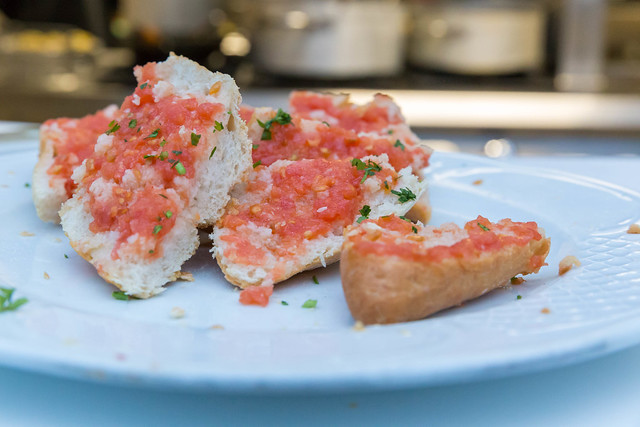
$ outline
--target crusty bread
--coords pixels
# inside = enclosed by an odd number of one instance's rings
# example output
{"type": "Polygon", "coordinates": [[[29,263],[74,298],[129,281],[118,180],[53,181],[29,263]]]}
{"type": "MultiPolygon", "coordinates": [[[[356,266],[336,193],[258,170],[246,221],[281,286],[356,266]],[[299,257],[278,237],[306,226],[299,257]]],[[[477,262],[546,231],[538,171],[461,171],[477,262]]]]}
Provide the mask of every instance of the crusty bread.
{"type": "Polygon", "coordinates": [[[414,205],[416,199],[403,201],[391,192],[406,188],[418,197],[426,187],[408,167],[396,172],[388,162],[387,155],[363,157],[362,162],[375,162],[381,170],[362,180],[364,172],[358,170],[347,160],[306,159],[297,161],[279,160],[268,166],[258,166],[250,176],[248,183],[235,188],[226,213],[214,228],[213,236],[215,256],[228,281],[242,288],[258,285],[268,286],[286,279],[302,271],[326,265],[339,260],[344,227],[354,223],[363,212],[358,213],[366,204],[370,209],[369,218],[392,214],[403,215],[414,205]],[[324,230],[315,234],[317,228],[324,230]],[[305,186],[301,181],[310,182],[305,186]]]}
{"type": "Polygon", "coordinates": [[[408,224],[396,218],[377,221],[367,221],[346,231],[340,267],[343,288],[348,306],[354,318],[366,324],[379,324],[401,322],[420,319],[439,311],[477,297],[505,284],[509,279],[519,274],[537,273],[549,251],[550,241],[535,223],[515,223],[505,219],[494,225],[482,217],[477,218],[462,229],[453,224],[446,224],[439,228],[408,224]]]}
{"type": "Polygon", "coordinates": [[[34,168],[32,182],[32,194],[37,213],[41,220],[47,222],[60,223],[58,212],[63,202],[71,197],[74,186],[71,176],[72,172],[91,153],[99,135],[107,130],[109,122],[114,119],[118,106],[112,105],[93,114],[79,119],[63,118],[48,120],[40,126],[40,143],[38,160],[34,168]]]}
{"type": "Polygon", "coordinates": [[[198,246],[197,227],[213,224],[221,215],[229,199],[229,190],[244,178],[251,167],[251,146],[244,123],[239,116],[240,93],[232,78],[220,73],[214,73],[183,57],[172,55],[164,62],[147,64],[134,70],[139,85],[131,96],[127,97],[116,115],[116,122],[109,133],[100,135],[93,154],[74,172],[73,178],[79,186],[72,199],[65,203],[60,212],[63,228],[75,250],[95,266],[100,275],[129,295],[146,298],[162,292],[164,284],[180,277],[180,266],[193,254],[198,246]]]}
{"type": "MultiPolygon", "coordinates": [[[[391,97],[380,93],[376,94],[370,102],[360,105],[352,103],[348,94],[317,93],[305,91],[292,91],[289,101],[291,113],[304,119],[319,121],[330,126],[337,126],[354,131],[360,137],[389,139],[390,143],[384,151],[388,154],[395,150],[401,150],[414,155],[411,164],[414,173],[422,179],[426,179],[425,170],[428,164],[432,149],[413,132],[406,122],[400,108],[391,97]]],[[[428,191],[425,191],[406,216],[412,220],[427,223],[431,216],[431,207],[428,191]]],[[[382,150],[368,153],[371,154],[381,154],[382,150]]],[[[392,166],[398,168],[397,164],[391,159],[392,166]]]]}

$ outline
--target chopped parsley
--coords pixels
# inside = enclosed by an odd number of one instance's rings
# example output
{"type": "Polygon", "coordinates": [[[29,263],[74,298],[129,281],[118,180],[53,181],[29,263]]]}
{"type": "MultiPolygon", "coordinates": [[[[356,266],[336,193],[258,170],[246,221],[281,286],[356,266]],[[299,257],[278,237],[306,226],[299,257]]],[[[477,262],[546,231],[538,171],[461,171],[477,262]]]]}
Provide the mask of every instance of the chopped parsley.
{"type": "Polygon", "coordinates": [[[370,206],[366,205],[364,205],[359,211],[359,213],[362,215],[357,219],[357,223],[360,223],[366,219],[368,219],[369,213],[370,215],[371,210],[370,206]]]}
{"type": "Polygon", "coordinates": [[[302,308],[315,308],[317,305],[317,300],[309,299],[303,303],[302,308]]]}
{"type": "Polygon", "coordinates": [[[166,196],[166,195],[158,193],[159,196],[164,198],[167,199],[169,198],[166,196]]]}
{"type": "Polygon", "coordinates": [[[115,291],[112,293],[112,297],[117,300],[121,300],[125,301],[129,300],[129,296],[124,293],[125,292],[119,291],[115,291]]]}
{"type": "Polygon", "coordinates": [[[259,160],[253,163],[253,168],[255,168],[261,165],[261,160],[259,160]]]}
{"type": "Polygon", "coordinates": [[[197,146],[201,138],[201,135],[197,134],[196,134],[192,132],[191,135],[191,143],[193,146],[197,146]]]}
{"type": "Polygon", "coordinates": [[[325,121],[323,121],[321,122],[327,126],[327,127],[331,127],[329,123],[325,121]]]}
{"type": "Polygon", "coordinates": [[[398,147],[403,151],[405,150],[405,146],[399,139],[395,141],[394,147],[398,147]]]}
{"type": "Polygon", "coordinates": [[[0,312],[11,311],[15,310],[24,304],[28,302],[28,298],[20,298],[12,302],[12,297],[15,290],[14,288],[6,288],[0,287],[0,312]]]}
{"type": "Polygon", "coordinates": [[[181,155],[182,153],[182,151],[174,150],[172,150],[172,153],[176,155],[181,155]]]}
{"type": "Polygon", "coordinates": [[[382,169],[378,164],[368,159],[366,163],[361,160],[357,158],[353,158],[351,162],[352,166],[355,166],[359,171],[364,170],[364,175],[360,183],[362,184],[369,176],[374,176],[376,172],[380,172],[382,169]]]}
{"type": "Polygon", "coordinates": [[[281,305],[286,306],[290,305],[287,303],[289,302],[287,302],[283,300],[281,301],[281,305]]]}
{"type": "Polygon", "coordinates": [[[385,179],[384,184],[385,189],[389,190],[389,186],[387,181],[385,179]]]}
{"type": "Polygon", "coordinates": [[[224,128],[223,124],[221,122],[215,121],[214,126],[214,132],[217,131],[222,131],[224,128]]]}
{"type": "Polygon", "coordinates": [[[319,285],[319,281],[316,275],[313,275],[312,278],[313,283],[317,285],[319,285]]]}
{"type": "Polygon", "coordinates": [[[389,135],[393,134],[393,130],[391,129],[389,129],[388,132],[389,135]]]}
{"type": "Polygon", "coordinates": [[[128,127],[132,129],[136,127],[137,125],[137,121],[136,119],[132,119],[131,121],[130,119],[130,123],[129,121],[128,127]]]}
{"type": "Polygon", "coordinates": [[[253,150],[255,150],[259,148],[259,145],[257,144],[253,144],[252,146],[253,150]]]}
{"type": "Polygon", "coordinates": [[[156,235],[162,230],[162,227],[163,229],[162,225],[159,225],[159,224],[155,226],[154,225],[153,234],[156,235]]]}
{"type": "Polygon", "coordinates": [[[177,161],[174,165],[174,166],[176,170],[179,175],[184,175],[186,174],[186,170],[183,164],[179,161],[177,161]]]}
{"type": "Polygon", "coordinates": [[[486,231],[490,231],[490,229],[479,222],[477,222],[477,224],[482,230],[486,231]]]}
{"type": "Polygon", "coordinates": [[[30,182],[29,184],[28,182],[24,184],[25,189],[26,188],[29,188],[30,186],[30,182]]]}
{"type": "Polygon", "coordinates": [[[146,82],[144,83],[141,85],[140,84],[140,89],[145,89],[148,85],[148,83],[146,82]]]}
{"type": "Polygon", "coordinates": [[[66,254],[63,254],[66,260],[67,259],[70,257],[66,254]]]}
{"type": "Polygon", "coordinates": [[[522,299],[522,296],[521,295],[517,295],[516,299],[518,300],[522,299]]]}
{"type": "Polygon", "coordinates": [[[146,159],[150,158],[154,158],[157,156],[152,154],[146,154],[148,155],[144,155],[143,158],[146,159]]]}
{"type": "Polygon", "coordinates": [[[156,138],[158,135],[160,130],[161,129],[157,128],[146,137],[144,138],[147,139],[156,138]]]}
{"type": "Polygon", "coordinates": [[[163,139],[160,144],[161,147],[165,146],[167,143],[168,142],[164,139],[163,139]]]}
{"type": "Polygon", "coordinates": [[[166,160],[168,157],[168,152],[166,151],[162,151],[158,157],[161,160],[166,160]]]}
{"type": "Polygon", "coordinates": [[[405,203],[411,200],[415,200],[417,196],[409,189],[407,188],[403,188],[399,190],[401,191],[391,190],[391,193],[397,196],[398,196],[398,201],[401,203],[405,203]]]}
{"type": "Polygon", "coordinates": [[[291,123],[291,115],[285,112],[281,109],[278,109],[276,115],[271,119],[264,123],[259,120],[258,121],[259,126],[263,128],[263,132],[261,136],[261,140],[271,140],[272,136],[271,128],[273,123],[277,123],[281,125],[287,125],[291,123]]]}
{"type": "Polygon", "coordinates": [[[164,214],[167,219],[171,218],[173,214],[171,210],[168,210],[164,212],[164,214]]]}
{"type": "Polygon", "coordinates": [[[416,227],[414,226],[412,226],[412,232],[416,234],[418,233],[418,231],[416,227]]]}
{"type": "Polygon", "coordinates": [[[112,120],[109,124],[109,129],[104,133],[108,135],[109,135],[114,133],[121,128],[120,127],[119,123],[115,120],[112,120]]]}
{"type": "Polygon", "coordinates": [[[211,159],[215,152],[217,148],[217,146],[213,148],[209,156],[209,159],[211,159]]]}

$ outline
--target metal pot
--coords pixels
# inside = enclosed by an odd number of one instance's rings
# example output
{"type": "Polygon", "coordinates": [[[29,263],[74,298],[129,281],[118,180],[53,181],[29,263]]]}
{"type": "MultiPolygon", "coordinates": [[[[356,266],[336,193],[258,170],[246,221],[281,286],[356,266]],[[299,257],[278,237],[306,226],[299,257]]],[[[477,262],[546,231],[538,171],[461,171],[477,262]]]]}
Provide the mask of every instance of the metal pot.
{"type": "Polygon", "coordinates": [[[409,61],[414,65],[447,72],[472,75],[496,75],[534,71],[542,66],[544,58],[544,50],[546,17],[543,5],[539,1],[519,0],[464,0],[455,2],[443,1],[417,2],[413,4],[413,30],[410,38],[409,61]]]}
{"type": "Polygon", "coordinates": [[[377,0],[349,1],[326,0],[280,0],[264,2],[263,14],[254,31],[255,60],[259,67],[266,71],[279,75],[325,79],[338,79],[392,75],[401,71],[403,65],[406,16],[404,6],[397,1],[377,0]]]}

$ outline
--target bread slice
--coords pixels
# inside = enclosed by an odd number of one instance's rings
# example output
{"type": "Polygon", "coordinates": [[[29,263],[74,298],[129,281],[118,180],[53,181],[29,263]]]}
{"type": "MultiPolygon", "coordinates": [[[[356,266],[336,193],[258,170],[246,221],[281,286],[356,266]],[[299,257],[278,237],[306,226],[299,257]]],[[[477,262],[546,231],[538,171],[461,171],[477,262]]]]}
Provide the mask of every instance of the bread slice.
{"type": "MultiPolygon", "coordinates": [[[[328,126],[342,128],[353,132],[363,140],[360,145],[367,150],[368,155],[388,154],[392,165],[397,169],[411,165],[414,173],[422,179],[426,179],[425,170],[428,165],[432,149],[415,134],[407,124],[399,106],[388,95],[376,94],[371,102],[361,105],[352,103],[348,94],[319,93],[304,91],[295,91],[291,93],[289,101],[291,114],[304,119],[322,122],[328,126]],[[386,140],[388,144],[381,144],[379,140],[386,140]]],[[[407,215],[411,220],[427,223],[431,215],[429,195],[426,190],[407,215]]],[[[353,138],[347,137],[345,141],[349,147],[354,148],[353,138]]],[[[355,157],[361,157],[363,153],[350,153],[355,157]]]]}
{"type": "Polygon", "coordinates": [[[47,222],[60,223],[58,212],[63,202],[71,197],[75,188],[75,184],[71,178],[72,171],[78,166],[92,153],[98,137],[108,129],[108,123],[115,118],[117,106],[112,105],[95,113],[79,119],[65,118],[52,119],[43,123],[40,128],[40,144],[38,160],[34,168],[32,182],[32,194],[37,213],[41,220],[47,222]]]}
{"type": "Polygon", "coordinates": [[[259,285],[270,286],[302,271],[326,265],[338,260],[343,240],[343,230],[361,217],[376,217],[393,214],[403,215],[411,208],[424,189],[425,184],[412,174],[410,166],[397,172],[389,163],[387,155],[369,156],[353,162],[346,160],[307,159],[298,161],[278,160],[268,166],[257,165],[247,182],[233,190],[231,201],[225,214],[215,227],[213,234],[215,256],[228,281],[243,288],[259,285]]]}
{"type": "Polygon", "coordinates": [[[126,98],[107,132],[99,136],[94,152],[72,175],[78,187],[73,197],[64,204],[60,212],[63,228],[75,250],[95,266],[100,275],[129,295],[146,298],[162,292],[164,284],[179,277],[181,265],[192,255],[198,246],[197,227],[213,224],[221,216],[228,201],[230,189],[245,177],[251,166],[251,145],[244,122],[239,117],[240,93],[232,78],[224,74],[214,73],[183,57],[171,55],[165,62],[150,63],[134,70],[139,86],[126,98]]]}
{"type": "Polygon", "coordinates": [[[511,278],[519,274],[538,273],[549,251],[550,241],[535,222],[520,223],[505,219],[493,224],[481,216],[467,223],[463,229],[453,224],[446,224],[438,228],[409,223],[394,216],[373,221],[367,221],[346,230],[340,269],[345,298],[354,318],[366,324],[382,324],[417,320],[439,311],[477,297],[505,284],[511,278]]]}

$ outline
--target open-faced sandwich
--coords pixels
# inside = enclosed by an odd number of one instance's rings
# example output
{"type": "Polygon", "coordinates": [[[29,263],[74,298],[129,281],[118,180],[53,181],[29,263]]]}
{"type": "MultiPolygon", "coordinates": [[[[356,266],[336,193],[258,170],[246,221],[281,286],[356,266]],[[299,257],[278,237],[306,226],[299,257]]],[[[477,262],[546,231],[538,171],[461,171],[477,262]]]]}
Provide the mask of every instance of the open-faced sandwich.
{"type": "Polygon", "coordinates": [[[367,220],[346,230],[340,268],[343,288],[348,306],[354,318],[366,324],[381,324],[416,320],[484,294],[508,282],[510,278],[523,274],[537,273],[542,266],[549,251],[550,241],[535,222],[514,222],[506,218],[494,224],[481,216],[461,228],[452,223],[437,227],[414,224],[393,215],[375,220],[367,220]]]}
{"type": "Polygon", "coordinates": [[[80,119],[62,118],[48,120],[40,126],[40,145],[38,161],[33,171],[32,192],[34,202],[38,216],[44,221],[57,223],[61,222],[58,213],[62,204],[71,197],[76,186],[71,177],[73,170],[77,167],[92,153],[98,137],[108,129],[108,124],[115,118],[115,114],[118,108],[114,105],[80,119]]]}
{"type": "Polygon", "coordinates": [[[251,143],[247,137],[246,126],[239,116],[240,93],[232,78],[226,75],[212,72],[185,58],[173,55],[164,62],[147,64],[134,70],[138,84],[133,94],[127,97],[104,133],[99,136],[93,152],[72,174],[77,188],[72,198],[65,203],[60,212],[63,228],[75,250],[95,266],[100,275],[129,295],[145,298],[161,292],[164,284],[180,277],[181,266],[194,252],[198,245],[197,227],[213,224],[219,219],[229,199],[229,190],[242,180],[251,168],[251,143]]]}

